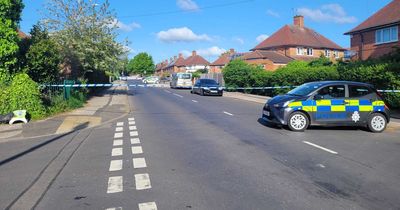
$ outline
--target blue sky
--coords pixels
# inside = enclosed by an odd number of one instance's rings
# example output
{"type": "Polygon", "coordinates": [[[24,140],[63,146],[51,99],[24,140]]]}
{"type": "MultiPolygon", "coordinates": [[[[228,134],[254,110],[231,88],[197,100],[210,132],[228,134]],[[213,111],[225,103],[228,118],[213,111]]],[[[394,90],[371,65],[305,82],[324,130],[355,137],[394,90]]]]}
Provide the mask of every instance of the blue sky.
{"type": "MultiPolygon", "coordinates": [[[[140,52],[146,52],[152,55],[155,63],[169,58],[181,52],[187,55],[194,49],[211,62],[217,58],[220,53],[231,48],[241,52],[245,52],[257,45],[260,40],[271,35],[285,24],[292,24],[294,13],[305,15],[305,26],[312,28],[343,47],[349,47],[349,37],[342,34],[353,28],[377,11],[390,2],[390,0],[339,0],[333,1],[315,0],[185,0],[108,0],[117,14],[118,24],[120,26],[118,39],[122,41],[126,38],[130,41],[129,47],[131,51],[131,57],[140,52]]],[[[20,25],[22,30],[28,33],[33,25],[42,18],[41,11],[46,0],[24,0],[25,7],[20,25]]]]}

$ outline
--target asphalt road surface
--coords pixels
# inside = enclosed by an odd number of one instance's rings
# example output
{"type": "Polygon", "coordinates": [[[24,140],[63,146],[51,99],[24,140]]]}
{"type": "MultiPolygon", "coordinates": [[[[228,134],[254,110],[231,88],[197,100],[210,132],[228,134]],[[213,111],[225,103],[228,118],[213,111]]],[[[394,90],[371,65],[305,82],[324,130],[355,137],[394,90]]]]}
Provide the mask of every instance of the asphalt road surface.
{"type": "MultiPolygon", "coordinates": [[[[24,209],[33,207],[37,209],[162,209],[175,210],[186,209],[215,210],[274,209],[400,209],[400,131],[392,128],[380,134],[374,134],[358,128],[312,128],[303,133],[297,133],[263,124],[259,119],[262,108],[259,104],[226,97],[209,97],[190,94],[188,90],[179,90],[163,88],[132,88],[128,91],[132,113],[125,117],[99,127],[66,134],[57,138],[22,140],[0,144],[0,209],[24,209]]],[[[128,81],[131,85],[137,81],[128,81]]]]}

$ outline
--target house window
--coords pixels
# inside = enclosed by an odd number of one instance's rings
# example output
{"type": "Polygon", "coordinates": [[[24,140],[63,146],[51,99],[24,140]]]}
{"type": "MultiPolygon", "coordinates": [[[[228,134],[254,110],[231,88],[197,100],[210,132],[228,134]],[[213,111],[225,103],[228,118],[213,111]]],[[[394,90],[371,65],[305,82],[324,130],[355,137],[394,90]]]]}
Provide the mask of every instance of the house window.
{"type": "Polygon", "coordinates": [[[309,56],[313,56],[313,48],[307,48],[307,55],[309,56]]]}
{"type": "Polygon", "coordinates": [[[331,51],[328,49],[325,50],[325,55],[326,57],[330,57],[331,55],[331,51]]]}
{"type": "Polygon", "coordinates": [[[386,28],[376,30],[375,35],[375,40],[376,44],[380,44],[385,43],[394,42],[398,41],[398,26],[395,26],[386,28]]]}
{"type": "Polygon", "coordinates": [[[335,58],[339,58],[339,52],[338,51],[334,51],[334,56],[335,58]]]}
{"type": "Polygon", "coordinates": [[[304,55],[304,48],[300,47],[298,47],[297,50],[297,55],[304,55]]]}

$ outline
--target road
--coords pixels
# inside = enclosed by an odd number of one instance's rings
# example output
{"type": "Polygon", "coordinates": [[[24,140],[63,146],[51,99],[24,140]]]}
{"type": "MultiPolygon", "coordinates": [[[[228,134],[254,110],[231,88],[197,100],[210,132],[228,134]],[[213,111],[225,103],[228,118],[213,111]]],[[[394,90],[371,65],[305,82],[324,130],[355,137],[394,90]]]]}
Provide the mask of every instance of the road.
{"type": "MultiPolygon", "coordinates": [[[[303,133],[297,133],[263,124],[259,119],[262,108],[259,104],[226,97],[205,97],[190,94],[188,90],[175,90],[163,88],[132,88],[128,92],[132,112],[128,116],[98,127],[70,133],[57,138],[22,140],[0,143],[0,183],[2,187],[0,194],[0,208],[22,209],[32,206],[36,209],[169,209],[376,209],[400,209],[400,163],[400,142],[398,129],[390,129],[380,134],[373,134],[362,129],[350,128],[312,128],[303,133]]],[[[137,81],[128,81],[131,85],[137,81]]]]}

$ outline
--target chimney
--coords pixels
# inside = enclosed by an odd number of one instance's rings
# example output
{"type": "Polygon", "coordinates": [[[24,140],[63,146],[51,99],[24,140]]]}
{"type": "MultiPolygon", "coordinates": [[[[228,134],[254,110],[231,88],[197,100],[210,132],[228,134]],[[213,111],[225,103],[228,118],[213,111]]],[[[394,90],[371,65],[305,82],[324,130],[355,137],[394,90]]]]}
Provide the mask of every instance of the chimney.
{"type": "Polygon", "coordinates": [[[294,16],[294,25],[299,27],[302,28],[304,27],[304,16],[299,15],[295,15],[297,16],[294,16]]]}
{"type": "Polygon", "coordinates": [[[181,53],[179,53],[179,58],[183,58],[183,54],[181,53]]]}
{"type": "Polygon", "coordinates": [[[192,56],[196,56],[197,54],[198,53],[194,50],[193,52],[192,50],[192,56]]]}
{"type": "Polygon", "coordinates": [[[229,51],[230,54],[234,54],[235,52],[235,51],[232,47],[229,51]]]}

